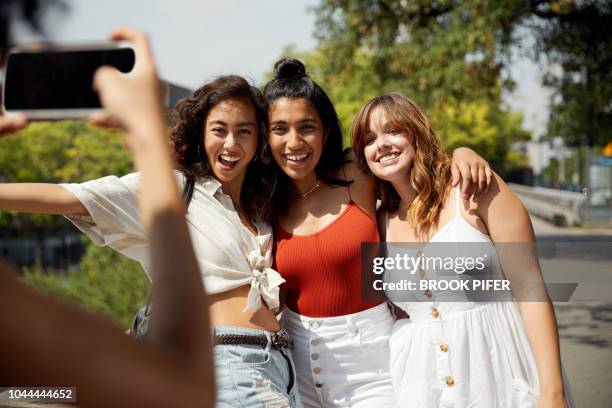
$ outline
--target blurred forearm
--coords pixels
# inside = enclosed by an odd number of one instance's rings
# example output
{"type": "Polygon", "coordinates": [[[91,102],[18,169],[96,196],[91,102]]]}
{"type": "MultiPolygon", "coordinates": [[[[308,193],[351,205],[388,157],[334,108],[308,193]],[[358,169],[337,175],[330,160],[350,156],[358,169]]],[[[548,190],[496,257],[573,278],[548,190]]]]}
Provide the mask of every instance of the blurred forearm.
{"type": "Polygon", "coordinates": [[[185,207],[178,190],[173,172],[174,164],[164,132],[163,122],[156,129],[149,127],[146,134],[142,131],[132,131],[130,138],[133,149],[136,169],[141,172],[140,191],[141,200],[140,205],[144,224],[149,236],[151,250],[152,280],[152,302],[155,310],[151,319],[149,336],[155,341],[200,362],[199,366],[210,375],[209,381],[213,381],[211,345],[208,306],[198,266],[185,219],[185,207]]]}
{"type": "Polygon", "coordinates": [[[76,386],[78,402],[83,406],[141,406],[156,407],[179,406],[212,406],[214,399],[214,383],[192,367],[194,363],[186,359],[178,359],[174,353],[126,336],[108,320],[88,313],[76,307],[43,295],[30,288],[4,269],[0,269],[0,358],[2,365],[0,372],[0,383],[9,386],[76,386]],[[99,388],[102,383],[109,392],[101,393],[99,388]]]}

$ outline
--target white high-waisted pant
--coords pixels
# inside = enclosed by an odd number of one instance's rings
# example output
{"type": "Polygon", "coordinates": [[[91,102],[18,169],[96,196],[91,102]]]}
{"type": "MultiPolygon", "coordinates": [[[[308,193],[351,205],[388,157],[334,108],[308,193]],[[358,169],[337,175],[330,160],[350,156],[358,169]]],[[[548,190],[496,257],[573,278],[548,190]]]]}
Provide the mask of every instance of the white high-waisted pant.
{"type": "Polygon", "coordinates": [[[294,342],[293,354],[296,370],[300,395],[305,408],[315,407],[396,408],[397,404],[390,377],[389,337],[395,320],[388,309],[387,304],[383,304],[354,314],[325,318],[312,318],[300,315],[288,309],[283,310],[282,325],[289,333],[294,342]]]}

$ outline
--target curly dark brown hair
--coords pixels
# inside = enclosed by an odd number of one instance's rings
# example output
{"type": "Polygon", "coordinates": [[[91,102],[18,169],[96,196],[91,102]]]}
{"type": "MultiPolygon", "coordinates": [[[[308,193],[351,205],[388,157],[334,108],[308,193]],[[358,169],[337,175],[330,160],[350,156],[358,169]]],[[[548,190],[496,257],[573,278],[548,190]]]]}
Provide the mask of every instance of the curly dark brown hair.
{"type": "Polygon", "coordinates": [[[267,104],[261,92],[240,76],[231,75],[220,77],[202,86],[194,92],[193,96],[179,101],[172,113],[172,118],[174,125],[171,131],[171,137],[178,169],[187,178],[183,194],[188,206],[191,199],[195,182],[200,177],[215,177],[205,153],[204,142],[204,127],[207,116],[211,109],[223,101],[230,99],[241,99],[247,101],[253,106],[256,115],[258,131],[258,146],[255,156],[248,166],[241,193],[241,207],[250,219],[268,220],[270,209],[269,201],[274,183],[274,173],[270,163],[270,156],[267,138],[267,104]]]}

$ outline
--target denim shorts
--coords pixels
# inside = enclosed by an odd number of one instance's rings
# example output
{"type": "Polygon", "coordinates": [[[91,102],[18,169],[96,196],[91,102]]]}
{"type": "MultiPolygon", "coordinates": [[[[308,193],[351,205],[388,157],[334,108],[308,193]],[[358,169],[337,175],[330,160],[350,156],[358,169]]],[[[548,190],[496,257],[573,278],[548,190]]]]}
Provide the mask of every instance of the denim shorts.
{"type": "Polygon", "coordinates": [[[215,364],[217,396],[216,408],[270,408],[301,407],[297,387],[295,370],[290,348],[277,349],[272,344],[272,333],[266,331],[247,328],[220,326],[214,328],[214,335],[265,335],[269,342],[265,348],[257,345],[240,344],[236,345],[216,345],[213,350],[215,364]]]}

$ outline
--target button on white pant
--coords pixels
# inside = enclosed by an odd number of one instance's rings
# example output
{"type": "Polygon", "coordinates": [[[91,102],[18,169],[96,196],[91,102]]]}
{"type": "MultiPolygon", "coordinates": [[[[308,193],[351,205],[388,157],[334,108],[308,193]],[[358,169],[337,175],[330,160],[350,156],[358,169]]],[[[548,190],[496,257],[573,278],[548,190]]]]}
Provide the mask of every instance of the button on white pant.
{"type": "Polygon", "coordinates": [[[289,309],[283,310],[282,324],[294,341],[293,355],[296,368],[299,390],[304,407],[326,407],[393,408],[398,407],[392,387],[389,370],[389,352],[388,341],[394,321],[385,303],[367,310],[349,315],[327,318],[311,318],[297,314],[289,309]]]}

